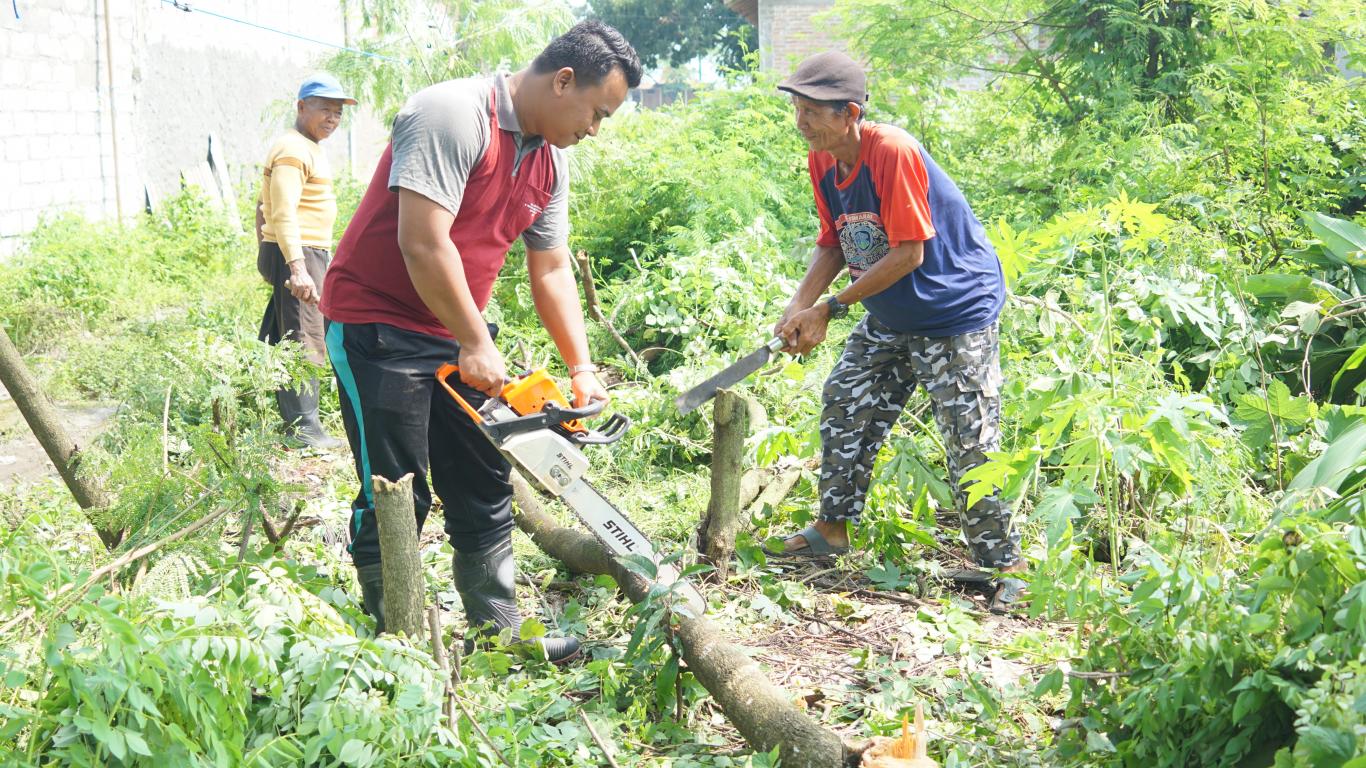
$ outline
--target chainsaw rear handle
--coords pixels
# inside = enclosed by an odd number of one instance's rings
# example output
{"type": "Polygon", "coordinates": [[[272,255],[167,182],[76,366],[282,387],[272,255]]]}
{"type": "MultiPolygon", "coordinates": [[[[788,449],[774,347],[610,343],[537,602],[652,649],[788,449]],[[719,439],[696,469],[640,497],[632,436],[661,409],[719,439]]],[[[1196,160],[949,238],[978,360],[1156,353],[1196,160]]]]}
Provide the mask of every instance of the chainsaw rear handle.
{"type": "MultiPolygon", "coordinates": [[[[576,443],[584,445],[603,445],[615,442],[621,438],[631,423],[629,418],[621,414],[613,414],[601,430],[587,430],[576,424],[571,428],[570,423],[595,416],[602,412],[606,405],[606,401],[593,401],[580,408],[566,407],[554,401],[545,401],[541,411],[498,422],[487,421],[449,382],[448,378],[453,374],[458,374],[459,368],[454,364],[444,364],[437,372],[438,381],[472,419],[479,426],[496,441],[500,442],[514,434],[542,429],[555,429],[576,443]]],[[[501,391],[505,392],[514,384],[506,384],[501,391]]]]}

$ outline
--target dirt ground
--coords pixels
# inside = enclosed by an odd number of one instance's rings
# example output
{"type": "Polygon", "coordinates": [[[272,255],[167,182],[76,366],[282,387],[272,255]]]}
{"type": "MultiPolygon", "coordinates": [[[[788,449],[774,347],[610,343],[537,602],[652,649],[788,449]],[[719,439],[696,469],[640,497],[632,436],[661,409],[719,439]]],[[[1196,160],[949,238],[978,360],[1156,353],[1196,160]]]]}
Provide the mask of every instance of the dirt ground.
{"type": "MultiPolygon", "coordinates": [[[[43,449],[29,429],[17,407],[7,391],[0,387],[0,485],[31,482],[47,477],[58,478],[58,474],[43,449]]],[[[60,404],[56,405],[63,417],[64,425],[80,447],[86,445],[98,435],[115,412],[115,407],[96,403],[74,404],[60,404]]]]}

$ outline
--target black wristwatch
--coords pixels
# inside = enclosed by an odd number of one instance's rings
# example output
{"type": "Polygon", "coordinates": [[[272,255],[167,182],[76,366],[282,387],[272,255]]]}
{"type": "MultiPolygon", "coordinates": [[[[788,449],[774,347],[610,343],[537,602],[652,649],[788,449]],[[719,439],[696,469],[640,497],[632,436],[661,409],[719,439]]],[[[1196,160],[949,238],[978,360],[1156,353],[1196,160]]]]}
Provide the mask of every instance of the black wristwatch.
{"type": "Polygon", "coordinates": [[[830,319],[840,319],[846,317],[849,311],[849,306],[840,302],[835,295],[831,294],[826,300],[825,303],[828,309],[828,315],[830,319]]]}

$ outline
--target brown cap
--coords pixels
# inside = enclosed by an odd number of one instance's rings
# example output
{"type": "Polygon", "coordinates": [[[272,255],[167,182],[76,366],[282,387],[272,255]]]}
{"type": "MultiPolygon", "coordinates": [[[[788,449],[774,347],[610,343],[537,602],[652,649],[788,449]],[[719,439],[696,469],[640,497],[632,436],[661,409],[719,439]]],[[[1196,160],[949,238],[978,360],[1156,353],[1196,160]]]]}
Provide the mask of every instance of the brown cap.
{"type": "Polygon", "coordinates": [[[829,51],[809,57],[800,63],[794,72],[780,83],[776,88],[813,100],[864,103],[869,99],[866,89],[866,75],[861,65],[845,54],[837,51],[829,51]]]}

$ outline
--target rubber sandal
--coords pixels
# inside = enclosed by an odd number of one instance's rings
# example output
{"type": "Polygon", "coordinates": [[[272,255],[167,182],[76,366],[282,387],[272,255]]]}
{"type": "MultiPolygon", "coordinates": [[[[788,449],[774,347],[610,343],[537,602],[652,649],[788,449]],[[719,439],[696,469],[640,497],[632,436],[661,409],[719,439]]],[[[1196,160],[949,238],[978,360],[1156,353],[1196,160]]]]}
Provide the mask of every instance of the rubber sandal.
{"type": "Polygon", "coordinates": [[[998,615],[1006,615],[1019,608],[1020,604],[1026,593],[1028,583],[1018,578],[1004,577],[999,580],[994,594],[989,604],[989,612],[998,615]]]}
{"type": "Polygon", "coordinates": [[[764,548],[764,553],[770,557],[790,559],[807,559],[830,558],[849,552],[849,546],[832,546],[814,526],[809,526],[791,535],[802,537],[807,543],[806,547],[790,550],[775,551],[764,548]]]}
{"type": "Polygon", "coordinates": [[[997,578],[992,574],[982,570],[969,568],[971,569],[951,569],[943,571],[942,578],[961,584],[971,585],[977,587],[988,588],[993,586],[997,578]]]}

